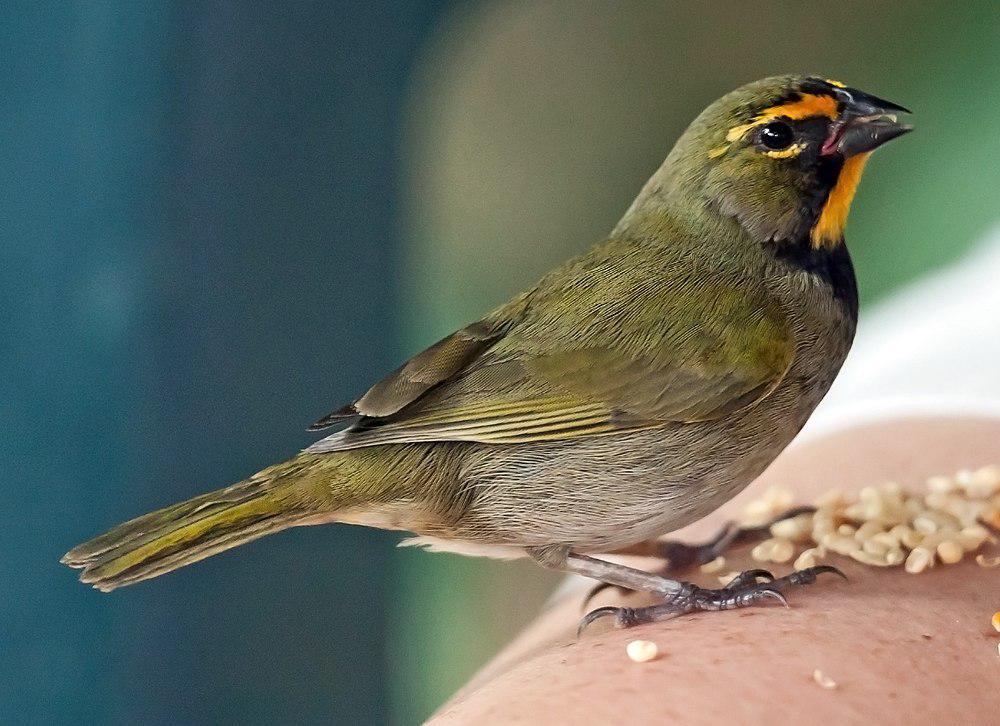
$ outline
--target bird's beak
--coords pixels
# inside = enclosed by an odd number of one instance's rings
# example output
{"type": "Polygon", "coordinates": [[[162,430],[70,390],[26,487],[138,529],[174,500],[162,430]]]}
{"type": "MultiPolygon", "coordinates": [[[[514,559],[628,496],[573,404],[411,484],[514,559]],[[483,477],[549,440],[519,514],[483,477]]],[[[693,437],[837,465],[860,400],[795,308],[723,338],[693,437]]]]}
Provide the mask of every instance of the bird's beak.
{"type": "Polygon", "coordinates": [[[844,105],[842,115],[832,126],[828,137],[821,150],[822,155],[838,154],[845,158],[872,151],[883,144],[912,130],[912,125],[899,123],[897,113],[910,113],[908,109],[896,104],[853,89],[842,89],[844,105]]]}

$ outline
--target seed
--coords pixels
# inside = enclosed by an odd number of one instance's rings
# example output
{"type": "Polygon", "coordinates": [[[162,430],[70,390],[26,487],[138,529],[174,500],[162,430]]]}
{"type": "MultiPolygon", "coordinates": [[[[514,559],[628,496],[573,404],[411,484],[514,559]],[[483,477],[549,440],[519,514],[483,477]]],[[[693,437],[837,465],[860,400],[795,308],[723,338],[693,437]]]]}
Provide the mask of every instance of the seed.
{"type": "Polygon", "coordinates": [[[975,560],[980,567],[991,569],[993,568],[1000,567],[1000,555],[989,557],[983,554],[980,554],[975,557],[975,560]]]}
{"type": "Polygon", "coordinates": [[[798,542],[803,542],[808,540],[811,531],[813,527],[813,515],[809,514],[805,514],[776,522],[771,528],[771,533],[774,537],[786,539],[798,542]]]}
{"type": "Polygon", "coordinates": [[[950,530],[945,531],[940,531],[924,536],[920,544],[921,547],[931,550],[935,550],[940,543],[957,535],[957,532],[950,530]]]}
{"type": "Polygon", "coordinates": [[[776,563],[784,563],[789,561],[795,556],[795,549],[793,543],[786,539],[776,539],[772,548],[770,556],[772,561],[776,563]]]}
{"type": "Polygon", "coordinates": [[[958,540],[962,547],[967,552],[976,551],[990,536],[988,531],[980,525],[973,525],[963,528],[959,533],[958,540]]]}
{"type": "Polygon", "coordinates": [[[816,566],[820,557],[820,553],[818,548],[810,548],[803,551],[794,562],[794,569],[799,570],[816,566]]]}
{"type": "Polygon", "coordinates": [[[923,535],[915,530],[905,525],[899,525],[892,530],[897,531],[898,526],[898,535],[900,539],[900,543],[908,549],[913,549],[921,544],[923,539],[923,535]]]}
{"type": "Polygon", "coordinates": [[[656,658],[658,654],[658,646],[653,642],[645,640],[635,640],[628,643],[626,647],[626,652],[628,656],[632,661],[641,663],[650,661],[656,658]]]}
{"type": "Polygon", "coordinates": [[[850,551],[849,555],[851,558],[868,565],[884,567],[889,566],[889,564],[883,556],[874,555],[862,550],[850,551]]]}
{"type": "Polygon", "coordinates": [[[937,553],[943,563],[948,564],[954,564],[958,562],[962,559],[964,552],[960,544],[954,540],[948,539],[937,545],[937,553]]]}
{"type": "Polygon", "coordinates": [[[922,534],[931,534],[937,531],[938,526],[936,521],[925,513],[913,519],[913,528],[922,534]]]}
{"type": "Polygon", "coordinates": [[[969,496],[976,498],[987,498],[1000,491],[1000,467],[996,466],[985,466],[973,472],[968,483],[965,488],[969,496]]]}
{"type": "Polygon", "coordinates": [[[867,539],[862,544],[863,551],[874,556],[882,557],[889,551],[890,546],[873,539],[867,539]]]}
{"type": "Polygon", "coordinates": [[[794,497],[792,491],[786,488],[769,487],[760,498],[750,502],[744,510],[744,519],[746,524],[762,524],[774,516],[790,508],[794,497]]]}
{"type": "Polygon", "coordinates": [[[836,529],[835,522],[832,516],[825,513],[818,512],[814,517],[811,536],[814,541],[819,542],[825,535],[833,533],[836,529]]]}
{"type": "Polygon", "coordinates": [[[961,524],[958,518],[952,514],[944,511],[936,510],[932,510],[925,513],[938,524],[938,530],[949,529],[956,529],[960,528],[961,524]]]}
{"type": "Polygon", "coordinates": [[[870,520],[859,526],[857,532],[854,533],[854,538],[860,542],[862,542],[884,531],[882,528],[882,523],[877,521],[870,520]]]}
{"type": "Polygon", "coordinates": [[[870,541],[883,545],[887,548],[897,547],[899,544],[899,539],[891,531],[887,532],[879,532],[873,535],[869,540],[870,541]]]}
{"type": "Polygon", "coordinates": [[[825,546],[834,552],[844,555],[848,555],[853,552],[859,550],[861,546],[859,542],[852,537],[834,534],[824,536],[821,544],[825,546]]]}
{"type": "Polygon", "coordinates": [[[734,579],[738,577],[740,573],[735,571],[731,571],[731,572],[718,576],[718,581],[724,586],[730,584],[734,579]]]}
{"type": "Polygon", "coordinates": [[[902,549],[898,547],[894,547],[887,551],[884,556],[887,565],[892,566],[897,566],[904,563],[906,555],[902,549]]]}
{"type": "Polygon", "coordinates": [[[700,566],[701,573],[712,574],[720,571],[725,566],[726,562],[725,557],[719,556],[713,560],[700,566]]]}
{"type": "Polygon", "coordinates": [[[847,524],[841,524],[837,529],[837,534],[847,537],[851,537],[855,535],[857,530],[854,526],[847,524]]]}
{"type": "Polygon", "coordinates": [[[821,687],[825,689],[830,690],[837,688],[837,684],[834,680],[817,668],[813,673],[813,680],[821,687]]]}
{"type": "Polygon", "coordinates": [[[908,573],[915,574],[922,572],[933,565],[934,556],[934,552],[926,547],[921,546],[912,550],[906,558],[904,568],[908,573]]]}
{"type": "Polygon", "coordinates": [[[751,557],[758,562],[769,562],[776,542],[774,538],[765,540],[754,547],[751,552],[751,557]]]}
{"type": "Polygon", "coordinates": [[[926,485],[929,490],[933,492],[937,492],[948,493],[954,491],[958,488],[956,482],[950,477],[940,475],[929,477],[926,481],[926,485]]]}
{"type": "Polygon", "coordinates": [[[843,511],[844,516],[851,520],[860,522],[866,520],[868,517],[868,512],[865,505],[860,503],[856,503],[846,507],[843,511]]]}
{"type": "Polygon", "coordinates": [[[991,619],[991,623],[995,630],[1000,631],[1000,611],[994,613],[991,619]]]}

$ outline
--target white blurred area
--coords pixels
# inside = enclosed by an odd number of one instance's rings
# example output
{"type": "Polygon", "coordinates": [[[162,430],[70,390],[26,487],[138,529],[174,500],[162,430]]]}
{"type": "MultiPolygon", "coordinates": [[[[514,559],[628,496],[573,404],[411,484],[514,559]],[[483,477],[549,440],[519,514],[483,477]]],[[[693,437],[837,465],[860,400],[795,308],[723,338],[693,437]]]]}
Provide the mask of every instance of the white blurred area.
{"type": "Polygon", "coordinates": [[[920,279],[875,306],[870,312],[862,308],[857,336],[851,352],[837,380],[796,441],[809,439],[836,429],[878,419],[917,415],[983,415],[1000,417],[1000,225],[985,240],[952,265],[920,279]]]}

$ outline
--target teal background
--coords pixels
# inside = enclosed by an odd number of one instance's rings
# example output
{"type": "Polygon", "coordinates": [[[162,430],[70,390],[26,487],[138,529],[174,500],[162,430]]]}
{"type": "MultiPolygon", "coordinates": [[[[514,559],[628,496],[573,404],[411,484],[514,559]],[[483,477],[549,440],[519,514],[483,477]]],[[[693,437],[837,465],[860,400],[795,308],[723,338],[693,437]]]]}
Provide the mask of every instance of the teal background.
{"type": "Polygon", "coordinates": [[[57,560],[67,547],[125,518],[240,478],[308,444],[307,423],[362,390],[373,371],[393,365],[399,326],[393,271],[400,247],[395,201],[397,140],[409,64],[436,11],[433,3],[24,2],[3,4],[3,117],[0,137],[2,345],[0,349],[0,449],[4,522],[0,530],[0,722],[186,724],[372,722],[389,719],[384,652],[394,566],[391,539],[363,528],[315,528],[272,538],[241,554],[217,558],[154,587],[133,588],[110,598],[81,586],[57,560]]]}
{"type": "Polygon", "coordinates": [[[744,81],[792,70],[826,74],[914,108],[917,132],[876,154],[861,187],[847,232],[865,306],[957,258],[998,222],[1000,172],[1000,29],[995,2],[801,3],[545,2],[95,2],[9,2],[0,7],[0,325],[0,553],[0,723],[415,723],[430,713],[535,612],[553,581],[530,566],[395,550],[396,535],[342,525],[289,531],[109,597],[86,589],[57,560],[68,547],[128,517],[234,481],[308,444],[305,426],[434,339],[477,316],[606,233],[689,120],[710,101],[744,81]]]}

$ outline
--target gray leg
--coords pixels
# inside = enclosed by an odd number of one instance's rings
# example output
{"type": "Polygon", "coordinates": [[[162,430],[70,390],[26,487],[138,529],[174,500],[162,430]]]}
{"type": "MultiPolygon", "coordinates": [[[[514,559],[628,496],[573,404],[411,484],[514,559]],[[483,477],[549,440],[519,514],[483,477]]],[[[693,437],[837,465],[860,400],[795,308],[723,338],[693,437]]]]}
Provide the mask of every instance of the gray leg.
{"type": "Polygon", "coordinates": [[[726,523],[715,536],[702,544],[689,544],[672,540],[655,540],[639,543],[629,548],[617,551],[616,554],[632,554],[657,557],[666,561],[665,574],[679,572],[695,566],[704,564],[723,554],[729,547],[761,541],[770,536],[770,527],[778,522],[804,514],[816,512],[813,506],[801,506],[789,510],[758,526],[739,526],[732,522],[726,523]]]}
{"type": "Polygon", "coordinates": [[[547,568],[580,575],[605,583],[628,589],[653,593],[667,597],[680,592],[684,587],[684,583],[634,568],[583,555],[573,553],[566,547],[542,547],[528,549],[529,555],[537,562],[547,568]]]}
{"type": "Polygon", "coordinates": [[[665,603],[641,608],[603,607],[590,612],[581,621],[578,633],[595,620],[605,617],[612,617],[616,627],[626,627],[663,620],[698,611],[717,611],[748,607],[770,599],[788,605],[780,591],[791,587],[814,583],[819,574],[834,573],[846,578],[840,571],[833,567],[824,565],[805,569],[777,579],[767,571],[751,570],[741,574],[735,581],[725,588],[709,589],[587,556],[573,553],[566,547],[529,548],[528,553],[543,566],[592,578],[608,584],[635,590],[648,592],[665,597],[665,603]],[[758,577],[763,578],[768,582],[758,583],[758,577]]]}

